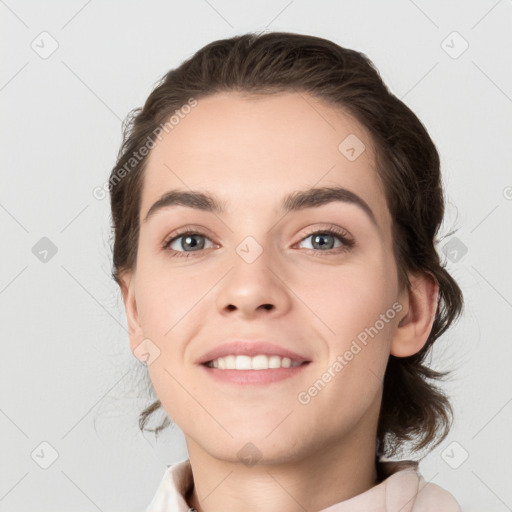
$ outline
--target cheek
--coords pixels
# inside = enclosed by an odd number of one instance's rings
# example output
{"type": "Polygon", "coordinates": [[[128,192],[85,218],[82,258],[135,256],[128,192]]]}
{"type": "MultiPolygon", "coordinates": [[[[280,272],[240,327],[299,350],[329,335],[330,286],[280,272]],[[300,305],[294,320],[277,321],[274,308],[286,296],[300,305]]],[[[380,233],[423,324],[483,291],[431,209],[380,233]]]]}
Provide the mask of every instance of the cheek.
{"type": "Polygon", "coordinates": [[[388,267],[383,255],[382,259],[376,258],[362,258],[340,266],[321,266],[311,267],[308,271],[294,277],[294,289],[304,305],[319,319],[319,324],[324,326],[325,332],[337,338],[355,336],[360,331],[376,322],[381,314],[385,313],[392,305],[397,295],[396,284],[392,273],[388,267]]]}
{"type": "Polygon", "coordinates": [[[313,325],[323,341],[322,362],[318,369],[318,378],[330,382],[329,389],[318,402],[328,409],[333,400],[343,397],[345,405],[340,411],[339,422],[349,409],[355,416],[372,402],[379,390],[389,355],[391,340],[396,320],[396,312],[392,307],[396,299],[396,284],[384,254],[376,255],[372,258],[361,258],[348,265],[337,267],[323,267],[308,273],[303,285],[297,293],[315,315],[311,315],[313,325]]]}
{"type": "Polygon", "coordinates": [[[182,268],[178,265],[171,265],[167,258],[163,255],[146,254],[142,252],[138,260],[137,279],[137,303],[140,323],[146,336],[152,335],[162,338],[183,318],[186,324],[187,314],[205,293],[206,281],[200,278],[199,268],[196,272],[188,268],[182,268]]]}
{"type": "Polygon", "coordinates": [[[310,324],[322,342],[323,348],[318,351],[320,355],[319,364],[310,385],[315,386],[316,379],[320,379],[319,389],[326,388],[311,401],[320,410],[331,411],[334,423],[338,425],[357,420],[376,398],[380,390],[389,354],[391,340],[396,322],[396,311],[392,307],[396,299],[394,278],[384,263],[378,261],[364,262],[360,260],[352,265],[325,268],[309,273],[297,293],[312,312],[310,324]],[[332,403],[337,403],[336,412],[332,411],[332,403]]]}

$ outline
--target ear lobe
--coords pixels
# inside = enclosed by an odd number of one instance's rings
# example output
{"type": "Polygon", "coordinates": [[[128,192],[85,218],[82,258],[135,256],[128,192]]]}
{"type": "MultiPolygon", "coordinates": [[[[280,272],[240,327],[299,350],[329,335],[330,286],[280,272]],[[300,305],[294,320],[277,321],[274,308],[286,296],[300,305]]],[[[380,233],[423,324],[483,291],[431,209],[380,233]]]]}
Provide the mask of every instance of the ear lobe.
{"type": "Polygon", "coordinates": [[[138,313],[135,295],[134,284],[135,282],[133,274],[126,272],[120,276],[120,286],[126,314],[129,334],[130,346],[132,353],[139,345],[144,337],[143,336],[142,329],[139,323],[138,313]]]}
{"type": "Polygon", "coordinates": [[[397,357],[407,357],[415,354],[423,348],[430,334],[437,310],[438,305],[439,287],[436,278],[431,274],[426,272],[409,276],[411,287],[405,291],[400,301],[404,306],[406,313],[404,317],[398,323],[391,345],[390,353],[397,357]]]}

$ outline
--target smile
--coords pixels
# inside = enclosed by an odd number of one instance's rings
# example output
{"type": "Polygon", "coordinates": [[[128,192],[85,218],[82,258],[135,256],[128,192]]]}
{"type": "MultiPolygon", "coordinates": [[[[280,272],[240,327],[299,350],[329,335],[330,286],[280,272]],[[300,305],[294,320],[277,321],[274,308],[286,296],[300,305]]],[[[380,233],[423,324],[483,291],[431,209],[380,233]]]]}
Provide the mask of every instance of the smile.
{"type": "Polygon", "coordinates": [[[264,355],[257,355],[252,357],[247,355],[227,355],[206,363],[209,368],[217,368],[223,370],[264,370],[282,368],[287,368],[299,366],[302,363],[294,362],[289,358],[275,355],[270,356],[264,355]]]}

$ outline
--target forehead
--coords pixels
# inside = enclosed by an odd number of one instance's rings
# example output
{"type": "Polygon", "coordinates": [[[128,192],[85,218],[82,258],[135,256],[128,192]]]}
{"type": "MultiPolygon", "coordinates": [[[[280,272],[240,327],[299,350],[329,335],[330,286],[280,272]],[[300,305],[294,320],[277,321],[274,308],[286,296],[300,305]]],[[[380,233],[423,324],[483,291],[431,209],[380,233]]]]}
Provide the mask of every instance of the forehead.
{"type": "Polygon", "coordinates": [[[334,106],[304,93],[282,93],[263,96],[249,96],[230,92],[217,94],[197,100],[197,105],[157,141],[148,158],[145,172],[140,214],[142,220],[151,206],[166,192],[173,189],[209,191],[225,202],[228,213],[234,214],[252,208],[261,211],[266,209],[275,211],[281,198],[287,193],[312,187],[341,186],[362,197],[371,207],[383,232],[390,221],[383,190],[375,168],[373,143],[367,130],[351,116],[334,106]]]}

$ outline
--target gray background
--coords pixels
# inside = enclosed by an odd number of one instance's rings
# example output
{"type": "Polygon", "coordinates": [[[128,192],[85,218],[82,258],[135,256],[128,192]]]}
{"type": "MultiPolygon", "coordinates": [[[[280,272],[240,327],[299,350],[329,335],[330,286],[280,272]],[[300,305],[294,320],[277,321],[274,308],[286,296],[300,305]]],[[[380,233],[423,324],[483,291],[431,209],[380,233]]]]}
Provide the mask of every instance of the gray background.
{"type": "Polygon", "coordinates": [[[142,364],[130,353],[120,293],[110,278],[109,198],[95,199],[92,190],[107,181],[121,140],[120,122],[133,107],[141,106],[158,78],[210,41],[250,31],[283,30],[317,35],[364,52],[374,61],[391,90],[419,115],[440,151],[448,202],[444,233],[458,229],[444,240],[443,256],[466,296],[465,316],[437,344],[432,363],[439,369],[454,369],[452,379],[443,386],[453,399],[457,419],[448,439],[423,460],[419,468],[426,479],[450,489],[465,511],[512,511],[511,431],[512,409],[511,362],[512,262],[512,155],[512,1],[315,1],[296,0],[245,2],[230,0],[194,0],[189,2],[80,0],[64,2],[0,0],[2,64],[0,80],[2,185],[0,191],[1,248],[0,287],[2,357],[0,361],[0,511],[139,511],[147,507],[168,465],[188,457],[182,432],[175,426],[157,439],[138,433],[137,413],[148,404],[142,364]]]}

